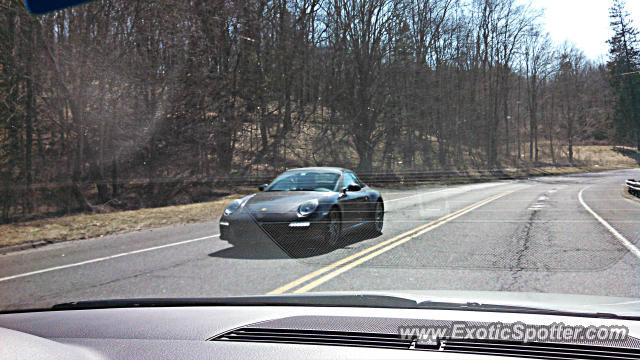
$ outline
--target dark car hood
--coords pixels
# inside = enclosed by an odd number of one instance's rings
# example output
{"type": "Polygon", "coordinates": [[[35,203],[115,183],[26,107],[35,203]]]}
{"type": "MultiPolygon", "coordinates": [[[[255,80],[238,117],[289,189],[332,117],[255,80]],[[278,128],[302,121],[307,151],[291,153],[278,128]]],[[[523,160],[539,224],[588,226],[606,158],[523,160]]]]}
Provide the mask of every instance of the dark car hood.
{"type": "Polygon", "coordinates": [[[333,192],[299,191],[267,191],[258,193],[246,202],[245,208],[248,212],[262,220],[263,217],[268,217],[263,220],[285,220],[281,217],[289,218],[294,217],[295,219],[299,205],[309,200],[316,199],[321,203],[331,201],[332,197],[335,197],[337,193],[333,192]]]}

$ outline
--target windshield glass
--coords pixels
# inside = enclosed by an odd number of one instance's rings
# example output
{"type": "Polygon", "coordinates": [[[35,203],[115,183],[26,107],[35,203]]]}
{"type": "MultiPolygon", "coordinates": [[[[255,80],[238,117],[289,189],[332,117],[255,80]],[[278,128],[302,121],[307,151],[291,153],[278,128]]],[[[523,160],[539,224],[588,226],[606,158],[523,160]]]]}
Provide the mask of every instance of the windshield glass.
{"type": "Polygon", "coordinates": [[[333,172],[303,171],[297,171],[295,172],[288,172],[279,176],[267,187],[265,191],[319,191],[324,192],[335,191],[340,174],[333,172]]]}
{"type": "MultiPolygon", "coordinates": [[[[22,1],[5,1],[0,6],[0,310],[51,306],[56,303],[123,298],[180,298],[328,292],[426,292],[415,297],[426,303],[435,291],[461,291],[534,294],[592,295],[640,298],[640,0],[557,1],[549,0],[153,0],[96,0],[38,15],[29,12],[22,1]]],[[[463,303],[475,301],[467,292],[453,297],[463,303]]]]}

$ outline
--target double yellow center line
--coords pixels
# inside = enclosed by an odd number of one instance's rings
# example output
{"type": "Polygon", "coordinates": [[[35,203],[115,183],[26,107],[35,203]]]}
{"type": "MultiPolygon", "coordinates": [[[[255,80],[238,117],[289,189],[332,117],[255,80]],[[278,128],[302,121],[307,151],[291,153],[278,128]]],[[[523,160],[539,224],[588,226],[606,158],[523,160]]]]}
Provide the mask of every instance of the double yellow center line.
{"type": "Polygon", "coordinates": [[[514,189],[493,196],[470,205],[464,208],[417,227],[408,231],[379,243],[354,254],[337,261],[301,277],[269,292],[266,294],[281,294],[287,292],[296,287],[304,285],[291,292],[296,293],[304,293],[353,268],[375,257],[436,228],[484,205],[507,195],[518,189],[514,189]]]}

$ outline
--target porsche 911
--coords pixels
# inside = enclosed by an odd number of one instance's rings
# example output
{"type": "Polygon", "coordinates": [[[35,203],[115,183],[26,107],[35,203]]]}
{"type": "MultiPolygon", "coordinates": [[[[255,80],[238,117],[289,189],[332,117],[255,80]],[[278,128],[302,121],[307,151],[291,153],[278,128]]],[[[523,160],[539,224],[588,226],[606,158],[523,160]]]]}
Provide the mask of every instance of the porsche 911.
{"type": "Polygon", "coordinates": [[[221,238],[227,240],[246,234],[247,225],[254,223],[274,240],[318,240],[334,246],[346,231],[361,231],[368,235],[381,235],[384,218],[384,202],[379,192],[369,187],[360,180],[353,171],[341,168],[314,167],[293,169],[285,172],[274,179],[272,183],[260,186],[261,192],[235,200],[227,206],[219,222],[221,238]]]}

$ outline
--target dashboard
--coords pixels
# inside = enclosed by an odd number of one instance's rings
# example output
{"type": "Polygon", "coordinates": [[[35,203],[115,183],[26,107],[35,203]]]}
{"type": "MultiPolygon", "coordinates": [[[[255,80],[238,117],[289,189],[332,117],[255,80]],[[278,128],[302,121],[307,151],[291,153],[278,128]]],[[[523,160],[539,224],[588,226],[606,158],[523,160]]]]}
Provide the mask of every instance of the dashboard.
{"type": "Polygon", "coordinates": [[[390,358],[411,359],[449,359],[468,358],[479,359],[500,358],[591,358],[592,353],[610,358],[631,359],[640,358],[640,327],[635,320],[606,319],[533,314],[475,311],[314,306],[182,306],[178,307],[154,307],[43,311],[0,314],[0,359],[212,359],[301,359],[386,359],[390,358]],[[463,344],[428,346],[421,346],[411,342],[405,343],[397,338],[398,326],[441,323],[459,321],[478,323],[500,321],[542,325],[558,322],[575,325],[623,325],[629,328],[629,335],[622,347],[608,347],[606,343],[590,347],[579,344],[530,344],[524,347],[511,344],[463,344]]]}

